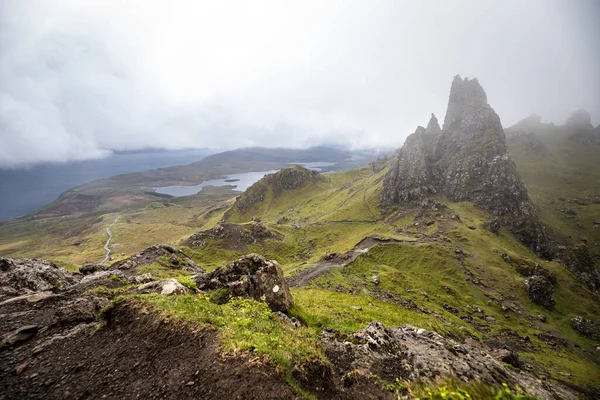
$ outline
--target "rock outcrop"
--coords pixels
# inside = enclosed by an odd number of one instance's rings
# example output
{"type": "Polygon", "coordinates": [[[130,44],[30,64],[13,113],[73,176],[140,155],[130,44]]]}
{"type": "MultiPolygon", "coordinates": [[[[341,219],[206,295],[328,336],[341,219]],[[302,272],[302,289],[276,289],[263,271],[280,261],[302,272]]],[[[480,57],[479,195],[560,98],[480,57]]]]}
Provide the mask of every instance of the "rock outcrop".
{"type": "MultiPolygon", "coordinates": [[[[341,340],[332,332],[323,332],[322,341],[327,355],[341,375],[355,370],[366,371],[392,382],[396,379],[425,383],[434,381],[441,377],[451,377],[466,382],[476,380],[498,386],[504,383],[514,386],[518,385],[529,393],[544,398],[561,398],[576,399],[575,395],[563,388],[544,383],[524,372],[516,373],[508,369],[483,349],[477,346],[459,343],[434,332],[408,325],[390,329],[379,322],[372,322],[365,328],[355,333],[345,340],[341,340]]],[[[505,354],[498,358],[506,358],[505,354]]]]}
{"type": "Polygon", "coordinates": [[[38,259],[22,259],[0,258],[0,300],[6,297],[18,296],[32,293],[40,291],[57,290],[73,284],[77,281],[77,278],[64,269],[49,261],[38,259]]]}
{"type": "Polygon", "coordinates": [[[494,216],[522,242],[542,256],[552,255],[543,225],[539,222],[537,212],[529,198],[527,190],[517,174],[515,164],[508,153],[504,132],[499,117],[487,102],[486,94],[476,79],[462,79],[456,75],[452,84],[447,111],[442,130],[433,114],[427,128],[420,127],[406,139],[405,145],[398,151],[384,180],[381,201],[382,209],[388,213],[395,205],[419,202],[427,197],[443,193],[451,201],[469,201],[480,205],[494,216]]]}
{"type": "Polygon", "coordinates": [[[226,289],[231,296],[247,297],[266,302],[273,311],[287,312],[294,302],[281,268],[276,261],[268,261],[263,256],[256,254],[248,254],[211,272],[191,277],[197,284],[199,290],[211,290],[226,289]]]}
{"type": "Polygon", "coordinates": [[[556,303],[552,295],[554,291],[554,285],[547,277],[540,275],[532,275],[524,281],[530,298],[534,303],[541,305],[549,310],[553,309],[556,303]]]}
{"type": "Polygon", "coordinates": [[[158,263],[164,266],[185,271],[192,273],[197,273],[206,272],[203,268],[199,266],[181,250],[172,246],[164,244],[159,244],[149,247],[138,253],[126,259],[114,263],[106,270],[111,271],[121,271],[129,276],[133,275],[137,275],[137,267],[158,263]]]}
{"type": "Polygon", "coordinates": [[[586,337],[596,340],[600,339],[600,330],[598,326],[591,320],[590,320],[578,315],[571,319],[571,324],[574,330],[575,330],[580,334],[586,337]]]}

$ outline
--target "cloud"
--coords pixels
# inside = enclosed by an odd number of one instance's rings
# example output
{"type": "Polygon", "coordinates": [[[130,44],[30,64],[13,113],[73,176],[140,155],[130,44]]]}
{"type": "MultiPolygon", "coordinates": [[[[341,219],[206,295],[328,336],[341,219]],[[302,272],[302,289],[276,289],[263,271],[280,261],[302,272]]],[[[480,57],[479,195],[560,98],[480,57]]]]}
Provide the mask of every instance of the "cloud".
{"type": "Polygon", "coordinates": [[[292,2],[270,1],[104,1],[4,0],[0,8],[0,167],[103,157],[112,151],[154,147],[173,149],[195,147],[228,148],[252,145],[304,146],[330,142],[355,147],[399,146],[418,124],[425,124],[433,111],[442,119],[452,76],[478,77],[488,93],[488,99],[507,126],[533,112],[561,124],[574,109],[587,108],[597,125],[600,117],[600,49],[598,45],[600,6],[595,1],[419,1],[312,1],[292,2]]]}

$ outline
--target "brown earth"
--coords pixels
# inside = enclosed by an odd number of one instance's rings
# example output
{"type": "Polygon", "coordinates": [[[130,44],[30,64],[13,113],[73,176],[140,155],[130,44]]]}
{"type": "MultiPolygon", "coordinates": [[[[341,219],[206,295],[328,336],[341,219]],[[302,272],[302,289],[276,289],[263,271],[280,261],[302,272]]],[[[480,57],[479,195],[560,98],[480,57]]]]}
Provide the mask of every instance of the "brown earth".
{"type": "Polygon", "coordinates": [[[35,340],[12,351],[5,351],[0,354],[1,399],[28,399],[137,398],[270,399],[285,399],[296,398],[291,389],[282,379],[275,368],[248,356],[222,357],[217,336],[214,330],[198,328],[181,323],[169,322],[131,306],[120,306],[107,313],[106,326],[92,334],[93,324],[82,329],[66,340],[56,340],[37,355],[33,355],[35,340]],[[26,368],[19,376],[18,368],[26,368]]]}

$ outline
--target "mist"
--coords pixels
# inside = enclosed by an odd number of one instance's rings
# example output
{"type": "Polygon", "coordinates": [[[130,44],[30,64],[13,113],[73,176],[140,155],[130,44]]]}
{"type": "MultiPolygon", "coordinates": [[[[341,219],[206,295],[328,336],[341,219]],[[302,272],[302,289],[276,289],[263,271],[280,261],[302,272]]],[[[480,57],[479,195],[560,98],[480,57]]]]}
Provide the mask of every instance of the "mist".
{"type": "Polygon", "coordinates": [[[488,100],[506,128],[535,111],[546,122],[562,124],[573,111],[582,107],[591,113],[594,126],[600,122],[600,3],[596,1],[356,1],[238,1],[61,1],[5,0],[0,3],[0,167],[23,167],[45,162],[64,162],[105,157],[115,151],[150,148],[235,148],[247,146],[303,147],[327,143],[356,148],[399,147],[418,124],[426,124],[431,112],[443,120],[452,76],[477,77],[487,92],[488,100]]]}

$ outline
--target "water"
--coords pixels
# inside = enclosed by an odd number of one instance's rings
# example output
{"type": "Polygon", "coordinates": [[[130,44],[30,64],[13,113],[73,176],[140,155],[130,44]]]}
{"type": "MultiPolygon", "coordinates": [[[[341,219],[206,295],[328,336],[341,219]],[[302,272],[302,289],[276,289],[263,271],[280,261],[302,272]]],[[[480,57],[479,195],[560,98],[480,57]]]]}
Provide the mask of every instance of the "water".
{"type": "Polygon", "coordinates": [[[0,221],[16,218],[36,210],[53,201],[63,192],[75,186],[87,183],[91,181],[125,173],[137,172],[177,165],[183,165],[198,161],[215,151],[203,149],[199,150],[165,151],[140,153],[119,153],[103,159],[59,164],[48,164],[35,166],[29,169],[9,170],[0,170],[0,221]]]}
{"type": "MultiPolygon", "coordinates": [[[[205,181],[198,185],[188,186],[170,186],[154,188],[157,193],[166,194],[177,197],[194,195],[202,191],[205,186],[234,186],[233,190],[241,192],[245,191],[250,186],[265,176],[265,175],[278,172],[280,170],[269,170],[271,171],[250,172],[246,173],[226,175],[224,178],[205,181]]],[[[289,163],[292,164],[298,164],[310,169],[321,171],[323,167],[333,166],[335,163],[330,162],[313,162],[309,163],[289,163]]]]}

